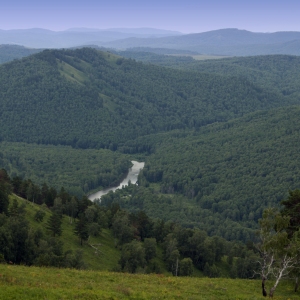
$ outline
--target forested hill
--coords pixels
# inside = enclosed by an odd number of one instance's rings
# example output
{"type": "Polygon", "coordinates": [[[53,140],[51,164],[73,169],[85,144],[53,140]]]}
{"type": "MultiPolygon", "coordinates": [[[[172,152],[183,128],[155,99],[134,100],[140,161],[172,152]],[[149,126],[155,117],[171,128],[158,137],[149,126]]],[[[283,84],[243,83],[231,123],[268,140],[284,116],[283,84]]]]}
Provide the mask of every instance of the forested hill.
{"type": "Polygon", "coordinates": [[[43,50],[39,49],[37,49],[27,48],[23,46],[16,45],[12,45],[4,44],[5,45],[0,45],[0,63],[3,63],[11,61],[15,59],[16,59],[31,55],[39,52],[43,50]]]}
{"type": "Polygon", "coordinates": [[[139,187],[133,191],[129,191],[126,198],[123,191],[102,197],[102,202],[107,204],[114,201],[131,210],[139,209],[144,210],[152,217],[156,217],[173,220],[190,227],[195,226],[205,230],[211,235],[218,235],[230,239],[242,239],[246,241],[255,237],[255,230],[265,208],[280,206],[280,201],[286,198],[289,190],[299,188],[300,176],[299,143],[300,125],[299,120],[300,106],[294,106],[267,111],[256,112],[235,120],[220,124],[212,124],[197,130],[183,132],[179,131],[158,134],[138,139],[135,143],[137,147],[145,144],[156,145],[154,153],[148,157],[144,168],[139,177],[139,187]]]}
{"type": "Polygon", "coordinates": [[[74,50],[47,50],[29,57],[0,66],[0,124],[1,128],[0,139],[8,141],[16,141],[71,145],[79,148],[108,147],[113,150],[126,141],[143,135],[176,129],[197,128],[210,123],[232,119],[253,111],[288,105],[296,101],[275,91],[266,90],[242,77],[168,69],[152,65],[146,65],[111,54],[88,48],[74,50]]]}
{"type": "Polygon", "coordinates": [[[244,57],[240,57],[216,59],[205,59],[206,56],[194,56],[191,54],[184,56],[175,56],[165,53],[152,52],[147,49],[140,49],[141,53],[134,49],[126,51],[117,51],[119,55],[147,63],[184,70],[191,70],[203,73],[207,73],[218,74],[224,76],[234,76],[248,80],[264,89],[275,90],[283,95],[287,95],[296,99],[299,98],[300,92],[300,57],[288,55],[267,55],[244,57]],[[200,60],[194,59],[192,57],[200,58],[200,60]]]}
{"type": "Polygon", "coordinates": [[[176,63],[177,67],[188,70],[194,70],[200,72],[205,72],[215,74],[230,76],[236,76],[240,78],[244,78],[250,81],[264,89],[275,90],[283,95],[287,95],[292,98],[299,99],[300,93],[300,57],[296,56],[280,55],[269,55],[265,56],[256,56],[240,58],[228,58],[220,60],[198,61],[189,62],[185,61],[176,63]]]}

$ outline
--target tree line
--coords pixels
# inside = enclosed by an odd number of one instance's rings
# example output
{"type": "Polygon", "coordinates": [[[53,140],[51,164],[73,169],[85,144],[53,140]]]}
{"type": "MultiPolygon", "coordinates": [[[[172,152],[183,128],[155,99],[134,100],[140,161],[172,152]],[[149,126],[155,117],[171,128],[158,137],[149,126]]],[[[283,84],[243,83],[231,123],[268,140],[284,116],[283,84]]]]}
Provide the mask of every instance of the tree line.
{"type": "Polygon", "coordinates": [[[255,256],[251,247],[235,242],[229,242],[219,237],[209,237],[205,231],[197,229],[188,229],[174,222],[168,222],[158,219],[151,219],[143,210],[132,213],[122,209],[118,204],[113,203],[107,206],[99,205],[101,203],[93,203],[85,197],[80,199],[67,193],[63,188],[58,193],[54,188],[43,185],[41,198],[29,198],[41,207],[35,213],[34,218],[37,223],[45,222],[45,208],[50,208],[51,214],[46,221],[47,233],[31,227],[25,217],[25,202],[18,202],[15,198],[9,205],[9,194],[13,192],[17,195],[23,196],[21,186],[25,183],[15,178],[10,178],[2,168],[1,173],[1,212],[1,233],[0,238],[2,260],[13,263],[31,265],[68,267],[85,268],[81,251],[72,252],[68,251],[63,252],[63,242],[58,238],[62,233],[62,218],[68,218],[70,223],[74,224],[74,233],[78,238],[80,244],[86,243],[90,236],[98,236],[103,228],[110,228],[115,239],[115,245],[121,252],[119,264],[114,270],[133,273],[140,272],[159,273],[163,271],[157,257],[158,248],[162,250],[165,268],[174,275],[188,276],[192,274],[195,267],[204,272],[206,276],[215,277],[220,276],[222,272],[218,265],[226,255],[231,270],[230,276],[235,277],[247,278],[250,274],[253,263],[251,256],[255,256]]]}

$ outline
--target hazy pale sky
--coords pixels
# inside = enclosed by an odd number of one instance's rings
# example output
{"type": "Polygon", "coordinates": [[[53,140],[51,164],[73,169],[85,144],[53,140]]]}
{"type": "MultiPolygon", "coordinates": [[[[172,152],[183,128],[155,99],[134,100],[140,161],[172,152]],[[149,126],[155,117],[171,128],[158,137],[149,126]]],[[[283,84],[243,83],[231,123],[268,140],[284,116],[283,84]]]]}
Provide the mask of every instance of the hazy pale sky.
{"type": "Polygon", "coordinates": [[[249,1],[237,0],[209,0],[205,1],[197,0],[172,1],[156,0],[147,1],[139,0],[91,0],[79,1],[52,0],[45,2],[41,0],[8,0],[1,4],[0,13],[0,29],[46,28],[57,31],[75,27],[97,28],[101,29],[110,28],[129,28],[148,27],[180,31],[185,33],[200,32],[224,28],[236,28],[259,32],[290,31],[300,31],[300,0],[253,0],[249,1]]]}

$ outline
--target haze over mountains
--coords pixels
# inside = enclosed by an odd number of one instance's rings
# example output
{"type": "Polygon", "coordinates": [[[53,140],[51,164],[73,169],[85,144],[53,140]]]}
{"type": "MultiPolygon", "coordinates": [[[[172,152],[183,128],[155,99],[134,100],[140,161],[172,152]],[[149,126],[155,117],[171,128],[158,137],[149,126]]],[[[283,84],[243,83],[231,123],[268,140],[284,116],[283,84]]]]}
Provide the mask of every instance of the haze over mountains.
{"type": "Polygon", "coordinates": [[[183,49],[197,52],[203,54],[229,55],[238,56],[270,54],[291,54],[296,55],[300,53],[299,47],[296,46],[300,44],[300,32],[287,32],[265,33],[254,33],[246,30],[230,29],[222,29],[213,31],[171,37],[143,39],[133,38],[110,42],[103,44],[107,47],[126,49],[133,47],[147,47],[158,48],[183,49]]]}
{"type": "Polygon", "coordinates": [[[22,45],[27,47],[40,48],[64,48],[90,44],[101,44],[112,41],[132,37],[140,38],[157,37],[179,35],[179,32],[157,29],[148,28],[126,29],[111,29],[103,30],[87,28],[73,28],[63,31],[54,31],[38,28],[31,29],[0,30],[0,44],[13,44],[22,45]]]}
{"type": "Polygon", "coordinates": [[[277,54],[300,55],[300,32],[287,32],[259,33],[236,29],[222,29],[200,33],[186,34],[181,34],[180,32],[148,28],[138,28],[134,29],[124,28],[118,28],[103,30],[84,28],[74,28],[68,30],[59,32],[42,29],[0,30],[0,44],[15,44],[33,48],[65,48],[86,45],[95,45],[109,48],[122,49],[126,49],[134,47],[144,47],[173,49],[197,52],[203,54],[239,56],[277,54]]]}

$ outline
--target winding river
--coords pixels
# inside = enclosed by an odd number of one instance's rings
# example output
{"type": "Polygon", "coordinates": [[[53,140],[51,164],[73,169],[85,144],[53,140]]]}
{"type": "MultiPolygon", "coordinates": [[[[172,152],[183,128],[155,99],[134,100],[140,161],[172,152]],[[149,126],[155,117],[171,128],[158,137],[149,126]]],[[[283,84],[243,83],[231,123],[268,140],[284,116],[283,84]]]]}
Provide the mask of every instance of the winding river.
{"type": "Polygon", "coordinates": [[[133,165],[129,170],[127,175],[122,182],[118,186],[104,189],[97,192],[88,196],[89,199],[93,201],[97,199],[99,199],[104,195],[111,191],[115,192],[114,191],[123,187],[121,186],[127,186],[129,181],[133,184],[137,183],[137,179],[141,169],[143,169],[145,163],[143,162],[131,161],[133,165]]]}

